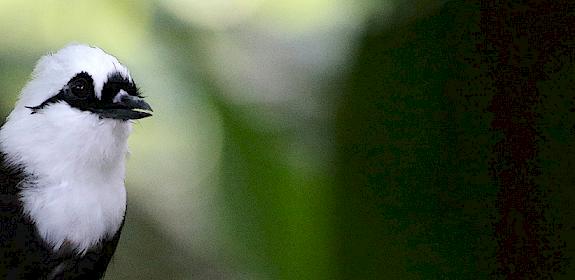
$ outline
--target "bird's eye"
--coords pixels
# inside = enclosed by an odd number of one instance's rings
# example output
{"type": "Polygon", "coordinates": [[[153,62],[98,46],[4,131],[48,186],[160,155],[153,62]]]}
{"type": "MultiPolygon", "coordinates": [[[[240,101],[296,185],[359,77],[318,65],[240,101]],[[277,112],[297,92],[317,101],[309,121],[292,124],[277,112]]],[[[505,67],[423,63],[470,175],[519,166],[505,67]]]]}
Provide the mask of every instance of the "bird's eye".
{"type": "Polygon", "coordinates": [[[88,84],[86,80],[82,78],[80,78],[73,82],[70,87],[72,92],[75,96],[83,98],[88,96],[89,93],[88,84]]]}

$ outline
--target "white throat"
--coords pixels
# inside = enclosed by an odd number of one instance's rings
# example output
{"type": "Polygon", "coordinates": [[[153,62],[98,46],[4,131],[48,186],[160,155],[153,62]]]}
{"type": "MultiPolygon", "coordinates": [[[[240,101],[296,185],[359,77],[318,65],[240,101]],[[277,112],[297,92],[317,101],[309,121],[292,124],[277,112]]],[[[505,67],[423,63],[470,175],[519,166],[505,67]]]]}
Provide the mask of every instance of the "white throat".
{"type": "Polygon", "coordinates": [[[125,159],[127,152],[127,141],[131,128],[130,122],[107,119],[99,119],[96,115],[74,109],[64,103],[57,103],[42,111],[34,114],[22,104],[18,104],[0,131],[0,148],[7,156],[10,163],[22,166],[27,174],[31,175],[22,185],[21,199],[25,212],[35,224],[41,237],[56,251],[64,244],[71,245],[77,253],[83,253],[103,239],[114,235],[122,223],[126,207],[126,192],[124,187],[125,167],[125,159]]]}

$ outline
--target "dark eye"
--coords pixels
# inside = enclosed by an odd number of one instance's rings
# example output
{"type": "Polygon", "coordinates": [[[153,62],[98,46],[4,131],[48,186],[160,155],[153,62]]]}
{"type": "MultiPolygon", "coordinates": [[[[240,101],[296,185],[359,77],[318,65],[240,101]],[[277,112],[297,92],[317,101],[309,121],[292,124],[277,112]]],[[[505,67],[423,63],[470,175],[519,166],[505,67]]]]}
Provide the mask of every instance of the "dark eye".
{"type": "Polygon", "coordinates": [[[72,92],[75,96],[83,98],[83,97],[87,97],[89,93],[88,84],[88,83],[85,79],[81,78],[76,80],[72,83],[70,87],[72,92]]]}

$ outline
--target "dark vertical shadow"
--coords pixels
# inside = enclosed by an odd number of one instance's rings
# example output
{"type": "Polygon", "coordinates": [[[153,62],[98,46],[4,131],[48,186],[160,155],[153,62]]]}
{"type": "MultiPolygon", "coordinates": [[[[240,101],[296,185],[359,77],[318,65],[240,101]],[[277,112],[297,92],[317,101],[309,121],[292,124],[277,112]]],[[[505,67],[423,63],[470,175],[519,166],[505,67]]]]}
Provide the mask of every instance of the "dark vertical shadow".
{"type": "MultiPolygon", "coordinates": [[[[541,89],[541,82],[561,82],[551,76],[572,65],[574,50],[575,27],[574,6],[572,1],[556,1],[544,4],[537,1],[524,1],[516,4],[504,3],[497,1],[484,1],[482,5],[481,29],[486,39],[483,48],[492,51],[484,56],[484,62],[495,86],[495,95],[491,101],[489,110],[495,115],[491,126],[494,132],[503,136],[493,147],[490,173],[499,187],[497,202],[499,217],[495,228],[498,242],[496,275],[509,279],[540,279],[553,277],[557,272],[564,270],[566,265],[563,241],[558,234],[557,217],[548,216],[560,208],[551,201],[550,192],[557,187],[549,184],[549,172],[556,168],[544,172],[541,150],[550,147],[552,139],[546,133],[550,127],[546,121],[550,116],[559,113],[568,119],[568,114],[546,106],[549,102],[556,102],[561,99],[573,108],[572,82],[564,88],[571,97],[560,97],[560,91],[541,89]]],[[[564,122],[572,128],[568,139],[573,143],[572,123],[564,122]]],[[[572,160],[556,160],[556,164],[566,163],[572,160]]],[[[556,84],[563,88],[567,81],[556,84]]],[[[562,131],[567,127],[554,127],[562,131]]]]}
{"type": "Polygon", "coordinates": [[[574,24],[573,5],[563,0],[547,7],[527,1],[520,5],[510,5],[495,1],[481,5],[468,1],[451,1],[432,14],[389,29],[369,28],[363,37],[354,69],[349,75],[349,86],[339,108],[337,126],[338,158],[337,214],[339,229],[339,266],[341,279],[484,279],[488,278],[519,279],[568,277],[574,272],[568,260],[573,253],[573,183],[574,104],[573,91],[574,24]]]}

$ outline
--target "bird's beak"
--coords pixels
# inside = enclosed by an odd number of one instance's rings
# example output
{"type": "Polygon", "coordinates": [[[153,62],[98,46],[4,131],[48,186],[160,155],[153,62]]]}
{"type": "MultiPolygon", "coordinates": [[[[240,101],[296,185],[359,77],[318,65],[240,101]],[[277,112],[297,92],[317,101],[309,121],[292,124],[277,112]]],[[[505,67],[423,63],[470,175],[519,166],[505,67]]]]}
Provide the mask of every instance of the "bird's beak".
{"type": "Polygon", "coordinates": [[[150,105],[144,101],[141,97],[134,96],[120,93],[114,100],[114,102],[108,106],[94,110],[94,112],[98,114],[103,118],[108,118],[124,120],[139,119],[147,117],[152,116],[151,112],[153,111],[150,105]]]}

